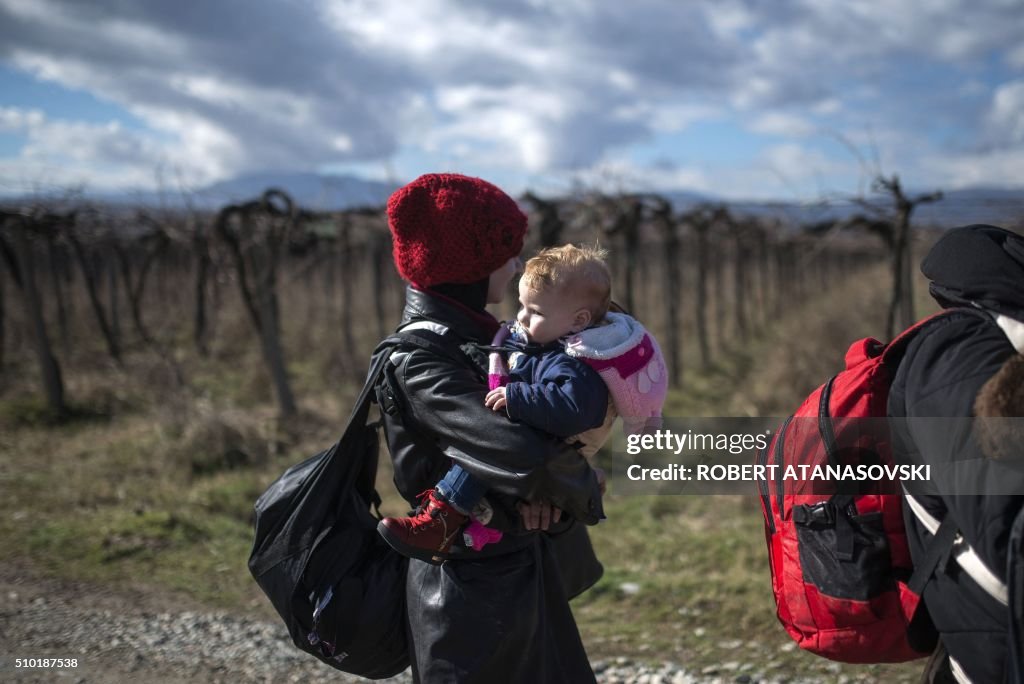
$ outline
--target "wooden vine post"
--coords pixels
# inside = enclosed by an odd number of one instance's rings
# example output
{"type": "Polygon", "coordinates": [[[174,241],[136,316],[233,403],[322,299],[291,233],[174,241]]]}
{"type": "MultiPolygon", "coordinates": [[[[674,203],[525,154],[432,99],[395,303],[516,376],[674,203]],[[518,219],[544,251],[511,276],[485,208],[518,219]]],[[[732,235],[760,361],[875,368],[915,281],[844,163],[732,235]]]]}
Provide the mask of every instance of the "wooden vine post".
{"type": "Polygon", "coordinates": [[[723,210],[704,207],[698,207],[681,217],[680,221],[692,228],[696,239],[696,281],[694,303],[694,311],[698,341],[702,363],[705,368],[710,367],[712,358],[710,346],[707,305],[709,297],[709,277],[712,270],[711,266],[712,258],[709,243],[709,234],[711,227],[718,219],[718,213],[723,210]]]}
{"type": "Polygon", "coordinates": [[[910,221],[912,213],[918,205],[938,201],[943,198],[943,193],[939,191],[918,196],[912,199],[907,196],[902,188],[898,175],[894,175],[890,178],[878,177],[875,182],[876,189],[888,192],[894,201],[896,213],[892,249],[893,290],[887,321],[887,331],[888,339],[892,339],[897,332],[912,326],[916,319],[913,298],[913,283],[911,227],[910,221]]]}
{"type": "Polygon", "coordinates": [[[678,386],[681,382],[683,373],[682,354],[682,338],[680,316],[680,304],[682,297],[682,278],[680,254],[680,243],[676,221],[673,215],[672,206],[665,198],[654,196],[652,200],[652,216],[661,233],[664,260],[663,281],[661,289],[664,299],[667,317],[666,325],[667,331],[669,376],[672,386],[678,386]]]}
{"type": "Polygon", "coordinates": [[[281,338],[277,289],[277,275],[282,248],[288,233],[294,227],[295,213],[294,206],[289,196],[280,190],[270,189],[265,192],[259,200],[223,208],[217,215],[215,230],[226,245],[233,260],[242,299],[251,321],[259,336],[263,358],[271,375],[282,416],[289,417],[297,414],[297,407],[288,377],[281,338]]]}
{"type": "Polygon", "coordinates": [[[193,324],[193,342],[200,356],[205,357],[209,355],[209,339],[207,309],[207,289],[211,274],[213,262],[211,255],[210,234],[210,227],[206,220],[197,216],[192,218],[190,230],[188,231],[195,260],[194,307],[193,324]]]}
{"type": "Polygon", "coordinates": [[[340,216],[337,223],[338,251],[340,278],[340,303],[341,307],[340,320],[342,330],[344,349],[342,357],[346,366],[351,365],[349,361],[355,354],[357,348],[353,331],[356,282],[356,277],[354,252],[355,248],[352,238],[353,228],[353,215],[349,211],[340,216]]]}
{"type": "Polygon", "coordinates": [[[620,271],[623,276],[624,308],[635,316],[635,275],[638,270],[640,239],[640,228],[643,217],[643,204],[638,197],[626,195],[617,199],[612,206],[614,220],[605,232],[610,236],[619,238],[624,266],[620,271]]]}
{"type": "MultiPolygon", "coordinates": [[[[103,267],[103,262],[98,259],[98,255],[88,252],[81,238],[80,229],[84,226],[75,213],[68,217],[66,229],[64,234],[71,244],[84,278],[87,294],[96,320],[107,346],[108,352],[113,360],[120,366],[122,362],[120,344],[114,327],[112,323],[114,312],[108,317],[100,298],[98,283],[99,278],[97,265],[103,267]]],[[[111,285],[112,289],[116,286],[116,279],[111,285]]],[[[93,241],[99,242],[98,238],[93,235],[93,241]]]]}
{"type": "Polygon", "coordinates": [[[559,214],[557,202],[545,200],[528,191],[523,196],[523,200],[531,204],[540,217],[539,224],[540,246],[543,248],[561,245],[561,238],[565,225],[559,214]]]}
{"type": "Polygon", "coordinates": [[[60,366],[53,352],[45,320],[44,307],[36,279],[33,237],[35,237],[31,217],[4,212],[0,217],[0,253],[14,282],[20,293],[26,316],[30,323],[33,346],[41,372],[41,377],[48,410],[55,420],[63,420],[69,413],[64,396],[64,387],[60,366]]]}

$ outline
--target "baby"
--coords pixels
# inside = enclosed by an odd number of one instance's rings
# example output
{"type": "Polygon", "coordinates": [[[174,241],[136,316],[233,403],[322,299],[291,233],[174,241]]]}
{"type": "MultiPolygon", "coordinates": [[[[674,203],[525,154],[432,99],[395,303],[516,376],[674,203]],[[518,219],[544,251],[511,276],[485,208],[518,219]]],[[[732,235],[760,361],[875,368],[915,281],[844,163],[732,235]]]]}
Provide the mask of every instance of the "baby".
{"type": "MultiPolygon", "coordinates": [[[[660,416],[667,389],[664,360],[653,339],[635,319],[624,314],[609,312],[611,285],[605,250],[569,245],[546,249],[528,261],[518,287],[520,307],[515,325],[501,328],[493,343],[505,353],[492,353],[489,371],[490,390],[483,401],[491,409],[505,412],[509,418],[571,441],[589,459],[607,439],[617,414],[623,415],[627,432],[641,432],[660,416]]],[[[484,497],[489,485],[455,463],[430,493],[437,504],[409,518],[386,518],[380,528],[386,540],[405,555],[433,562],[442,561],[466,523],[464,543],[477,550],[501,537],[501,532],[485,526],[490,518],[484,497]],[[438,518],[445,523],[442,535],[416,533],[420,526],[436,526],[438,518]]]]}

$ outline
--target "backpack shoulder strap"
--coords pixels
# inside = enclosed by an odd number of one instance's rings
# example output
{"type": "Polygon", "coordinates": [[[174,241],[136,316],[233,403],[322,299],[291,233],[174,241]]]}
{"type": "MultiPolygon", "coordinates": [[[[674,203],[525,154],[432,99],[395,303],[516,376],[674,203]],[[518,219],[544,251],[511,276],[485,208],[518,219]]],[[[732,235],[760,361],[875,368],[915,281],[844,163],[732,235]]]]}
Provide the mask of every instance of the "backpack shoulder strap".
{"type": "MultiPolygon", "coordinates": [[[[365,449],[357,448],[365,437],[370,406],[375,388],[379,382],[391,357],[391,351],[401,347],[416,347],[459,362],[461,351],[443,340],[447,331],[441,326],[431,325],[421,326],[413,324],[398,331],[380,342],[374,350],[372,363],[363,386],[355,401],[341,437],[336,444],[335,453],[356,454],[365,453],[365,449]]],[[[380,498],[373,485],[377,467],[375,446],[365,465],[369,474],[364,493],[379,512],[380,498]]]]}
{"type": "Polygon", "coordinates": [[[933,516],[911,495],[904,488],[904,498],[914,516],[928,532],[934,535],[927,553],[927,561],[920,567],[915,567],[914,576],[911,580],[911,589],[915,583],[922,589],[941,560],[950,554],[967,574],[987,593],[994,599],[1004,605],[1008,605],[1008,589],[1006,584],[988,568],[966,540],[958,535],[957,527],[949,511],[941,522],[933,516]]]}
{"type": "Polygon", "coordinates": [[[1024,507],[1017,514],[1011,529],[1008,551],[1008,569],[1007,573],[1008,597],[1010,604],[1009,648],[1010,656],[1008,660],[1011,672],[1010,677],[1007,681],[1018,682],[1024,681],[1024,596],[1021,591],[1024,587],[1024,507]]]}
{"type": "MultiPolygon", "coordinates": [[[[910,588],[919,594],[936,569],[940,568],[951,557],[990,596],[1003,605],[1008,605],[1008,587],[981,559],[966,540],[962,538],[949,510],[941,521],[931,515],[917,500],[904,489],[904,499],[914,517],[933,537],[927,547],[925,558],[915,568],[909,584],[910,588]]],[[[967,313],[993,321],[1001,328],[1015,348],[1020,351],[1021,340],[1014,336],[1021,333],[1021,324],[1003,316],[996,316],[982,309],[962,307],[940,312],[917,323],[894,340],[890,347],[899,345],[896,352],[902,353],[913,337],[927,324],[948,313],[955,312],[967,313]]]]}
{"type": "Polygon", "coordinates": [[[407,326],[381,341],[375,349],[373,356],[374,360],[369,370],[363,386],[354,403],[343,434],[343,441],[355,425],[360,427],[365,425],[373,392],[390,357],[388,350],[404,346],[411,346],[427,350],[435,354],[458,361],[459,350],[443,343],[442,339],[445,333],[423,327],[414,328],[407,326]]]}
{"type": "Polygon", "coordinates": [[[457,344],[453,344],[448,337],[449,333],[445,327],[427,322],[420,322],[404,326],[380,343],[378,349],[386,345],[396,348],[411,346],[428,351],[438,356],[460,362],[465,362],[466,358],[457,344]]]}

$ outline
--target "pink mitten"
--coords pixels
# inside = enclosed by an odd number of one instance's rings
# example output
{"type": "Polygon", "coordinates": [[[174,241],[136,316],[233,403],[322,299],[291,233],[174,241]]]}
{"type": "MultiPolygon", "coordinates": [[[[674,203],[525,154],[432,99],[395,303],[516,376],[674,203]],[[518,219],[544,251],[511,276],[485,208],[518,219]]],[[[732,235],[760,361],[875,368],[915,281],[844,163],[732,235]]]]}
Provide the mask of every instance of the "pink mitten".
{"type": "Polygon", "coordinates": [[[501,531],[487,527],[473,519],[464,531],[464,540],[466,544],[476,551],[480,551],[485,545],[497,542],[501,540],[503,535],[501,531]]]}
{"type": "MultiPolygon", "coordinates": [[[[507,385],[509,377],[509,369],[501,352],[491,352],[489,356],[488,383],[490,390],[507,385]]],[[[511,332],[508,324],[502,324],[492,340],[492,346],[497,347],[501,347],[508,338],[511,332]]]]}

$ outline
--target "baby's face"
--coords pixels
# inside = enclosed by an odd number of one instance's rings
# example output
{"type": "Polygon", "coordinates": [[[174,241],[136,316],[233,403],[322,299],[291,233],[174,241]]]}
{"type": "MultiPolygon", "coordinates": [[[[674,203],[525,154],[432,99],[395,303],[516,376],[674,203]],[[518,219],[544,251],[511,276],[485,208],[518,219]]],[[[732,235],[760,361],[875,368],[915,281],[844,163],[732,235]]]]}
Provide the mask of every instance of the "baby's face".
{"type": "Polygon", "coordinates": [[[577,332],[577,314],[583,307],[566,292],[550,289],[543,291],[534,291],[529,289],[524,282],[520,280],[519,289],[520,309],[516,317],[530,341],[539,344],[546,344],[573,332],[577,332]]]}

